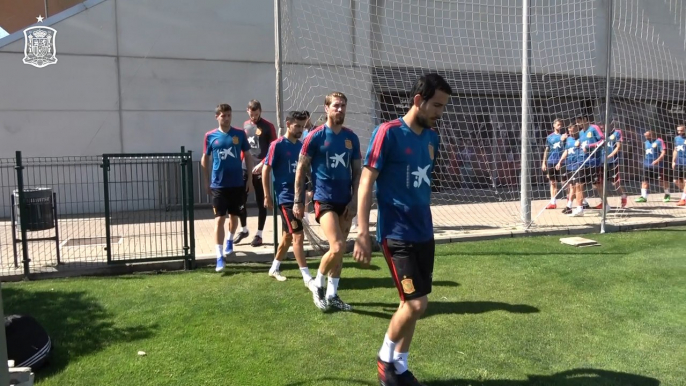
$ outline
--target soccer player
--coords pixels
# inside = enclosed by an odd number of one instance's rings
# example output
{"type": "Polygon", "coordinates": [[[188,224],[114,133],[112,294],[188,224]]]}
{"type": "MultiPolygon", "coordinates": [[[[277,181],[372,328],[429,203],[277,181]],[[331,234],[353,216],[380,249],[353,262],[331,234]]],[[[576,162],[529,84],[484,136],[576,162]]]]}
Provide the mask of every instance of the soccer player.
{"type": "Polygon", "coordinates": [[[431,208],[431,196],[432,174],[439,146],[438,134],[432,128],[441,116],[452,92],[448,83],[439,74],[427,74],[417,79],[411,91],[412,105],[404,117],[380,125],[373,131],[366,155],[359,189],[358,208],[359,233],[355,244],[354,259],[366,266],[371,260],[371,241],[369,231],[369,221],[373,189],[376,182],[376,196],[378,204],[377,237],[400,297],[400,305],[392,317],[377,358],[378,378],[381,385],[392,386],[421,385],[408,369],[408,354],[417,321],[427,308],[428,296],[431,292],[435,253],[435,244],[431,208]]]}
{"type": "Polygon", "coordinates": [[[561,131],[563,124],[561,119],[555,119],[553,122],[553,126],[554,132],[548,135],[546,139],[546,144],[543,157],[542,167],[542,171],[547,173],[550,184],[551,197],[551,201],[546,207],[546,209],[556,209],[556,197],[558,193],[558,183],[562,183],[565,173],[564,169],[558,171],[555,167],[564,151],[565,146],[566,134],[562,134],[561,131]]]}
{"type": "Polygon", "coordinates": [[[293,215],[294,188],[296,167],[303,142],[299,141],[307,118],[303,112],[291,111],[286,118],[287,134],[271,143],[262,170],[262,181],[265,194],[264,206],[271,209],[273,205],[271,191],[272,171],[273,173],[275,190],[282,219],[282,236],[269,275],[280,281],[285,281],[286,277],[280,274],[280,265],[292,243],[294,254],[306,287],[312,279],[306,261],[303,245],[304,241],[303,226],[302,222],[293,215]]]}
{"type": "Polygon", "coordinates": [[[680,200],[677,204],[677,206],[686,206],[686,129],[686,125],[681,125],[677,126],[677,136],[675,137],[672,161],[672,168],[674,172],[674,181],[676,186],[683,192],[680,200]]]}
{"type": "MultiPolygon", "coordinates": [[[[232,110],[231,106],[227,104],[219,104],[215,110],[215,114],[219,127],[206,133],[204,140],[204,149],[201,162],[207,194],[212,197],[212,204],[215,216],[215,225],[214,229],[216,245],[217,258],[216,271],[221,272],[225,266],[225,256],[233,253],[233,238],[238,226],[239,216],[246,191],[250,192],[253,188],[251,179],[244,185],[241,156],[241,152],[247,152],[250,148],[245,132],[231,126],[232,110]],[[226,239],[225,249],[222,245],[224,237],[224,225],[227,213],[230,215],[229,224],[229,235],[226,239]],[[212,162],[212,171],[210,180],[210,158],[212,162]]],[[[246,157],[245,162],[248,169],[252,169],[253,161],[251,157],[246,157]]]]}
{"type": "Polygon", "coordinates": [[[582,147],[581,141],[580,126],[575,124],[568,127],[569,136],[566,141],[565,150],[555,168],[559,170],[565,165],[568,175],[569,182],[572,187],[568,200],[571,201],[573,197],[576,199],[577,209],[568,214],[574,217],[580,217],[584,215],[584,210],[583,201],[585,184],[592,179],[594,171],[590,168],[584,162],[586,155],[582,147]]]}
{"type": "MultiPolygon", "coordinates": [[[[262,236],[267,216],[267,209],[263,205],[265,194],[263,190],[262,175],[262,169],[269,146],[277,137],[275,128],[272,123],[261,117],[261,103],[256,100],[251,100],[248,104],[247,111],[249,115],[249,119],[245,121],[243,127],[246,133],[250,148],[249,153],[246,153],[246,158],[252,157],[254,166],[252,169],[247,168],[247,175],[244,180],[249,180],[254,187],[255,197],[258,209],[258,228],[256,234],[251,242],[251,246],[256,247],[261,246],[263,242],[262,236]]],[[[240,215],[242,229],[233,241],[237,244],[249,235],[249,231],[247,227],[247,208],[244,201],[243,208],[240,215]]],[[[244,198],[247,202],[247,193],[244,198]]]]}
{"type": "Polygon", "coordinates": [[[638,203],[643,203],[647,202],[650,182],[654,182],[663,186],[665,194],[663,200],[665,202],[670,202],[669,182],[664,177],[663,160],[666,153],[666,149],[663,140],[657,136],[653,130],[647,129],[644,134],[645,138],[644,147],[645,152],[644,159],[643,178],[641,192],[641,196],[634,200],[638,203]]]}
{"type": "Polygon", "coordinates": [[[349,129],[343,126],[346,112],[347,98],[342,92],[332,92],[325,97],[326,124],[316,128],[309,133],[303,144],[297,168],[295,185],[294,216],[302,220],[304,212],[304,192],[305,178],[310,170],[314,188],[315,219],[319,224],[329,244],[329,250],[323,256],[315,279],[310,286],[315,305],[324,311],[332,308],[342,310],[352,310],[351,306],[341,300],[337,292],[342,266],[342,261],[351,222],[357,211],[357,194],[361,168],[360,138],[349,129]],[[327,275],[329,276],[328,284],[324,290],[327,275]]]}
{"type": "MultiPolygon", "coordinates": [[[[610,152],[607,156],[608,170],[607,176],[611,179],[616,190],[620,192],[621,196],[621,207],[626,209],[627,201],[627,196],[621,184],[620,169],[620,154],[623,142],[623,135],[621,130],[617,121],[610,122],[612,131],[607,139],[607,145],[606,149],[610,152]]],[[[604,157],[606,152],[604,147],[603,152],[604,157]]]]}
{"type": "MultiPolygon", "coordinates": [[[[588,159],[585,166],[588,170],[588,174],[586,183],[590,182],[599,194],[602,200],[603,194],[603,185],[602,181],[603,173],[603,168],[602,151],[595,149],[604,144],[604,134],[597,125],[590,123],[589,116],[584,114],[576,117],[576,122],[579,128],[581,143],[581,147],[588,159]]],[[[603,202],[593,208],[597,209],[602,209],[603,202]]],[[[590,207],[585,200],[583,200],[584,208],[590,207]]]]}

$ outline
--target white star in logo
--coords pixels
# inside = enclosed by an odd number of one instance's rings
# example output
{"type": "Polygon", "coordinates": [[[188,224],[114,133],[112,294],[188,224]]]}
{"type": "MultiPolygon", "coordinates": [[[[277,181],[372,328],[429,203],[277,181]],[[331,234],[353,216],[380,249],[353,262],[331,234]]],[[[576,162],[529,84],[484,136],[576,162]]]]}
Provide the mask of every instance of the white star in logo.
{"type": "Polygon", "coordinates": [[[646,155],[648,155],[653,154],[653,150],[651,149],[647,149],[646,151],[646,155]]]}
{"type": "Polygon", "coordinates": [[[236,158],[235,154],[233,152],[233,148],[231,147],[227,149],[223,149],[219,151],[220,158],[221,160],[225,160],[229,154],[232,158],[236,158]]]}
{"type": "Polygon", "coordinates": [[[248,141],[251,146],[251,147],[255,147],[256,145],[255,137],[248,137],[248,141]]]}
{"type": "Polygon", "coordinates": [[[39,23],[43,21],[44,18],[40,15],[36,18],[39,23]]]}
{"type": "Polygon", "coordinates": [[[416,177],[413,186],[416,188],[420,187],[422,183],[422,181],[426,182],[427,185],[431,185],[427,175],[428,169],[431,165],[431,163],[423,168],[419,167],[417,167],[417,171],[410,173],[416,177]]]}
{"type": "Polygon", "coordinates": [[[331,167],[334,168],[338,167],[339,164],[343,165],[344,168],[346,166],[345,161],[343,158],[345,155],[345,153],[340,153],[342,154],[333,154],[335,155],[329,158],[332,160],[331,167]]]}
{"type": "Polygon", "coordinates": [[[561,147],[561,142],[558,142],[553,145],[553,149],[557,149],[561,147]]]}
{"type": "Polygon", "coordinates": [[[685,150],[685,146],[684,145],[681,145],[677,146],[677,151],[679,152],[683,152],[685,150]]]}

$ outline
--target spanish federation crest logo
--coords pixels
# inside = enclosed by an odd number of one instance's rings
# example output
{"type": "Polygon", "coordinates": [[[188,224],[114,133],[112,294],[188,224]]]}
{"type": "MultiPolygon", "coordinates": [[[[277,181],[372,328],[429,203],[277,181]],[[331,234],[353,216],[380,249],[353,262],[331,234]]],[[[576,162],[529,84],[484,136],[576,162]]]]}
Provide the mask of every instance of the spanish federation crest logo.
{"type": "Polygon", "coordinates": [[[31,65],[38,68],[42,68],[57,62],[55,39],[57,31],[51,27],[39,26],[26,28],[23,32],[25,36],[25,43],[23,63],[31,65]]]}

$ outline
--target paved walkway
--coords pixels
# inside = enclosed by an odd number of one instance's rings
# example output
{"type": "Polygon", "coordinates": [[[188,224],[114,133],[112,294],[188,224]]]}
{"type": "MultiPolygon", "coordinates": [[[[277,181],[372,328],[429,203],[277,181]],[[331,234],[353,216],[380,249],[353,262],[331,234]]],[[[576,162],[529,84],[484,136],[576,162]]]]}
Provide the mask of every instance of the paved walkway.
{"type": "MultiPolygon", "coordinates": [[[[519,216],[519,202],[504,202],[433,206],[436,242],[462,241],[478,238],[511,237],[522,234],[579,233],[590,233],[598,231],[601,219],[601,210],[587,210],[584,217],[573,218],[562,214],[561,209],[545,210],[546,201],[537,201],[532,204],[532,219],[535,224],[528,229],[522,228],[519,216]]],[[[180,211],[155,211],[113,213],[111,234],[113,261],[160,256],[181,256],[183,252],[183,225],[180,211]]],[[[57,246],[54,241],[38,241],[29,243],[31,272],[74,271],[107,266],[104,217],[83,217],[61,218],[59,222],[61,260],[58,266],[56,254],[57,246]]],[[[686,208],[676,207],[674,202],[665,204],[658,198],[643,204],[636,204],[630,199],[629,208],[622,210],[612,210],[608,212],[608,229],[614,226],[627,228],[686,223],[686,208]]],[[[236,246],[236,253],[232,260],[237,262],[258,261],[270,261],[273,257],[273,227],[271,212],[267,219],[263,234],[264,246],[254,247],[249,246],[257,226],[256,208],[249,210],[248,226],[252,235],[236,246]]],[[[212,210],[208,208],[198,208],[195,212],[195,227],[196,259],[201,265],[213,264],[215,253],[212,210]]],[[[22,274],[21,245],[18,245],[18,267],[14,263],[10,221],[0,221],[0,275],[9,276],[22,274]]],[[[54,230],[29,232],[29,239],[53,236],[54,230]]],[[[311,220],[313,231],[324,237],[311,220]]],[[[348,240],[354,240],[356,232],[352,231],[348,240]]],[[[371,221],[374,225],[376,219],[374,210],[371,221]]],[[[612,199],[611,204],[618,204],[618,199],[612,199]]],[[[598,201],[591,199],[592,205],[598,201]]],[[[309,256],[316,257],[311,251],[309,256]]]]}

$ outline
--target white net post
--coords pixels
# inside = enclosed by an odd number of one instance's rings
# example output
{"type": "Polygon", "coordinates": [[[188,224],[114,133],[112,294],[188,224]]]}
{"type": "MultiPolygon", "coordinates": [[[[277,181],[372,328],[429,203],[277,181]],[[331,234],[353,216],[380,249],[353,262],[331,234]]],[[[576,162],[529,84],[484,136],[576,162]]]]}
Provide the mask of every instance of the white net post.
{"type": "Polygon", "coordinates": [[[529,64],[529,59],[530,51],[529,46],[530,42],[529,29],[529,0],[523,0],[522,9],[522,89],[521,105],[522,111],[521,142],[521,166],[520,179],[521,191],[520,195],[521,215],[521,219],[524,227],[529,227],[531,224],[531,210],[530,183],[529,171],[531,166],[529,160],[529,133],[530,129],[529,122],[529,104],[530,98],[529,87],[530,83],[529,64]]]}

